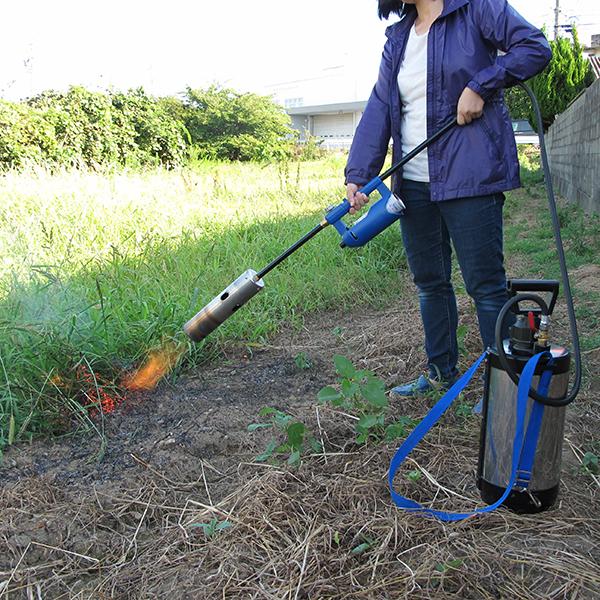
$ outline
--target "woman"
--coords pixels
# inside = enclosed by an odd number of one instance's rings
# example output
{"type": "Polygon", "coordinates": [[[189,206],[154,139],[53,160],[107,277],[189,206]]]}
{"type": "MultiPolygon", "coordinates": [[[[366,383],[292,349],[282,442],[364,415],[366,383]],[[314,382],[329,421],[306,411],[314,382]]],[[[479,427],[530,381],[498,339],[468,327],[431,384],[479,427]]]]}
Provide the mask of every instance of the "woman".
{"type": "Polygon", "coordinates": [[[455,115],[459,125],[406,166],[393,180],[392,187],[408,207],[400,223],[410,271],[417,286],[424,329],[428,371],[416,380],[392,389],[393,395],[410,396],[449,386],[458,376],[457,305],[451,282],[451,241],[455,250],[466,288],[476,305],[481,337],[485,347],[493,345],[496,318],[507,297],[502,244],[502,220],[503,192],[520,186],[518,158],[511,122],[501,91],[542,71],[552,57],[549,45],[542,32],[530,25],[504,0],[379,0],[379,18],[398,13],[401,21],[389,26],[378,78],[355,135],[345,171],[348,199],[354,213],[369,200],[359,189],[381,171],[391,137],[394,163],[455,115]]]}

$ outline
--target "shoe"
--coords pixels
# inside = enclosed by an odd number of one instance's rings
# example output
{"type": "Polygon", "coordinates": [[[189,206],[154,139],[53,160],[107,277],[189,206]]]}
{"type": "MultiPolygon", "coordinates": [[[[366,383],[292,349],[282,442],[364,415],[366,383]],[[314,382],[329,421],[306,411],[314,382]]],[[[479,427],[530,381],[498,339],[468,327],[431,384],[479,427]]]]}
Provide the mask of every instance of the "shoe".
{"type": "Polygon", "coordinates": [[[422,374],[419,378],[411,382],[392,388],[390,391],[391,396],[402,397],[409,397],[422,396],[434,392],[443,392],[450,388],[456,380],[456,377],[446,380],[442,380],[434,379],[422,374]]]}

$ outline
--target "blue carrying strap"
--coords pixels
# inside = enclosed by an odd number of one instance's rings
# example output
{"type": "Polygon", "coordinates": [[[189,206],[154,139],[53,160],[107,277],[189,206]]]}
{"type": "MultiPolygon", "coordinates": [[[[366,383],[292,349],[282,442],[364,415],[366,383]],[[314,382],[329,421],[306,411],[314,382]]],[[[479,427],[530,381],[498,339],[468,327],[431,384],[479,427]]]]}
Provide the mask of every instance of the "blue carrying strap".
{"type": "MultiPolygon", "coordinates": [[[[502,496],[493,504],[470,512],[458,513],[437,510],[426,507],[397,493],[393,487],[394,476],[408,455],[438,421],[453,402],[467,385],[487,355],[487,350],[477,360],[434,406],[406,439],[392,458],[388,475],[388,483],[392,500],[399,508],[437,518],[443,521],[457,521],[476,515],[492,511],[502,504],[513,490],[519,473],[519,487],[526,488],[528,483],[534,460],[537,441],[542,419],[544,406],[538,402],[534,402],[525,440],[523,433],[524,432],[529,390],[539,360],[543,357],[552,357],[548,351],[534,355],[526,364],[520,377],[517,395],[516,418],[516,428],[513,446],[511,475],[507,486],[502,496]]],[[[546,395],[552,371],[548,370],[543,373],[538,390],[541,394],[546,395]]]]}
{"type": "MultiPolygon", "coordinates": [[[[541,428],[544,411],[544,405],[534,400],[530,414],[519,463],[517,470],[516,481],[517,487],[525,491],[528,488],[531,478],[535,457],[535,453],[538,439],[541,428]]],[[[552,369],[547,369],[541,374],[538,391],[542,395],[547,395],[552,375],[552,369]]],[[[549,367],[552,363],[552,358],[548,362],[549,367]]]]}

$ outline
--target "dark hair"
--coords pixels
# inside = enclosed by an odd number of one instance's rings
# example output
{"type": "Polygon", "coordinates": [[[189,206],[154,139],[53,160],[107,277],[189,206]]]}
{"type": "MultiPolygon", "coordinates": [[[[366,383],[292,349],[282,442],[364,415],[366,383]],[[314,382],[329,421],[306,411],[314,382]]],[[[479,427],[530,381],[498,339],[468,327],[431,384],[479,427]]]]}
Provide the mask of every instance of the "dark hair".
{"type": "Polygon", "coordinates": [[[391,13],[395,13],[401,15],[404,9],[404,2],[400,0],[378,0],[378,13],[380,19],[387,19],[391,13]]]}

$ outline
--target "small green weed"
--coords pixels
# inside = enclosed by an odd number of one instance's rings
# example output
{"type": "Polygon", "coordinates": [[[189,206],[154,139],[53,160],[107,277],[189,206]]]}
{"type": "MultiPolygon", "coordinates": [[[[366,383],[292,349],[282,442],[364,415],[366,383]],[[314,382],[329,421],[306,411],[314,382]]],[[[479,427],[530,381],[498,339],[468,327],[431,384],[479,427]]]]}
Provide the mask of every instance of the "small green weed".
{"type": "Polygon", "coordinates": [[[332,334],[338,339],[342,337],[343,333],[343,328],[339,326],[337,326],[332,329],[332,334]]]}
{"type": "Polygon", "coordinates": [[[264,407],[259,412],[260,417],[270,417],[270,421],[248,424],[248,431],[252,432],[261,429],[273,429],[286,437],[282,444],[275,438],[269,442],[264,452],[254,458],[258,462],[264,462],[277,458],[277,455],[287,456],[288,465],[300,465],[302,452],[306,449],[305,444],[315,453],[322,453],[322,447],[319,441],[309,432],[304,424],[285,412],[271,407],[264,407]]]}
{"type": "Polygon", "coordinates": [[[351,554],[354,555],[358,555],[362,554],[372,548],[376,540],[366,537],[362,537],[364,541],[359,544],[353,548],[352,547],[351,554]]]}
{"type": "Polygon", "coordinates": [[[421,471],[417,470],[412,470],[404,474],[406,479],[413,482],[417,482],[422,478],[422,474],[421,471]]]}
{"type": "Polygon", "coordinates": [[[386,421],[389,405],[385,392],[385,383],[368,370],[357,370],[349,359],[340,355],[334,355],[334,362],[338,376],[337,387],[327,386],[321,389],[318,394],[319,403],[327,404],[346,411],[359,418],[355,426],[356,435],[355,442],[362,445],[371,439],[376,442],[383,440],[390,442],[407,434],[407,428],[413,425],[412,420],[405,417],[386,425],[386,421]]]}
{"type": "Polygon", "coordinates": [[[441,563],[437,563],[434,570],[440,573],[445,573],[452,570],[456,570],[464,564],[464,560],[460,559],[454,559],[441,563]]]}
{"type": "Polygon", "coordinates": [[[212,538],[218,533],[230,527],[231,527],[231,523],[226,520],[220,521],[216,518],[212,518],[210,522],[206,523],[195,523],[190,525],[190,527],[202,529],[204,533],[207,538],[212,538]]]}
{"type": "Polygon", "coordinates": [[[582,462],[582,470],[586,473],[596,475],[600,474],[599,457],[592,452],[586,452],[583,457],[582,462]]]}
{"type": "Polygon", "coordinates": [[[459,402],[455,409],[455,415],[460,418],[464,419],[473,416],[473,410],[471,406],[467,403],[463,402],[459,402]]]}
{"type": "Polygon", "coordinates": [[[307,370],[313,367],[313,363],[305,352],[300,352],[294,357],[294,361],[296,365],[299,370],[307,370]]]}
{"type": "Polygon", "coordinates": [[[468,326],[464,324],[458,326],[457,331],[457,339],[459,352],[460,356],[466,356],[468,352],[465,345],[465,341],[469,330],[468,326]]]}

